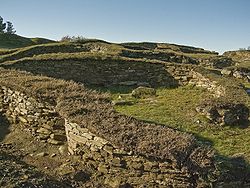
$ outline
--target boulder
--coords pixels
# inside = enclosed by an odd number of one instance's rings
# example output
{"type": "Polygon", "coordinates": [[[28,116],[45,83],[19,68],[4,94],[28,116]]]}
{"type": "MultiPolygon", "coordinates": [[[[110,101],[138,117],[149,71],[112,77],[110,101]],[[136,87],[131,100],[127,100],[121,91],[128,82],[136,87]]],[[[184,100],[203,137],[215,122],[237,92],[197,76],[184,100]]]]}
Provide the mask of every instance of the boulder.
{"type": "Polygon", "coordinates": [[[136,98],[142,98],[151,97],[156,95],[156,90],[153,88],[140,86],[140,87],[137,88],[133,90],[131,95],[136,98]]]}
{"type": "Polygon", "coordinates": [[[221,71],[222,76],[223,75],[229,76],[232,75],[232,71],[231,70],[223,69],[221,71]]]}

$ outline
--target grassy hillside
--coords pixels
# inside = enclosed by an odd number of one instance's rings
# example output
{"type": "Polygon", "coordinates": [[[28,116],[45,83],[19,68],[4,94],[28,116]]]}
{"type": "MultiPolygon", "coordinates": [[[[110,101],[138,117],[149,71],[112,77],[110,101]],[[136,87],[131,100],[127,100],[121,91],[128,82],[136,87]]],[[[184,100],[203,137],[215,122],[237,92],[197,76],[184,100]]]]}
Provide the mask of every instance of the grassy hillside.
{"type": "Polygon", "coordinates": [[[28,38],[13,34],[0,34],[0,48],[5,48],[9,49],[16,48],[24,47],[38,44],[42,44],[54,42],[54,41],[48,39],[40,38],[28,38]]]}
{"type": "Polygon", "coordinates": [[[84,82],[90,78],[92,83],[99,82],[109,78],[106,73],[113,75],[120,71],[128,74],[134,71],[133,66],[136,64],[145,67],[141,71],[139,76],[145,80],[143,76],[149,76],[155,69],[150,70],[151,65],[159,65],[164,66],[172,64],[189,66],[194,70],[202,69],[201,74],[205,75],[215,82],[226,87],[227,93],[223,100],[231,103],[239,101],[245,103],[250,109],[250,100],[243,88],[239,86],[241,81],[237,81],[233,78],[221,76],[220,72],[221,68],[234,66],[234,63],[239,63],[235,66],[240,66],[249,67],[249,55],[237,53],[233,55],[226,53],[221,57],[215,52],[208,51],[200,48],[171,44],[161,43],[128,43],[116,44],[98,40],[89,40],[74,42],[66,42],[48,43],[53,41],[41,39],[29,39],[15,35],[10,38],[8,36],[0,35],[0,48],[10,48],[23,47],[16,49],[8,49],[0,50],[0,66],[5,68],[23,70],[39,76],[41,75],[73,81],[84,84],[92,89],[110,93],[110,100],[118,100],[122,95],[122,99],[128,102],[124,105],[118,105],[114,107],[118,112],[147,121],[163,124],[170,127],[194,134],[201,143],[212,146],[217,152],[221,156],[225,158],[235,158],[235,156],[240,156],[250,163],[250,140],[249,127],[229,126],[222,126],[218,124],[214,124],[196,111],[196,107],[205,100],[212,97],[208,90],[192,86],[181,86],[174,88],[160,87],[156,88],[157,96],[141,99],[132,98],[130,94],[134,87],[107,87],[103,85],[88,85],[84,82]],[[99,76],[105,73],[103,78],[99,76]],[[105,70],[103,65],[107,65],[105,70]]]}

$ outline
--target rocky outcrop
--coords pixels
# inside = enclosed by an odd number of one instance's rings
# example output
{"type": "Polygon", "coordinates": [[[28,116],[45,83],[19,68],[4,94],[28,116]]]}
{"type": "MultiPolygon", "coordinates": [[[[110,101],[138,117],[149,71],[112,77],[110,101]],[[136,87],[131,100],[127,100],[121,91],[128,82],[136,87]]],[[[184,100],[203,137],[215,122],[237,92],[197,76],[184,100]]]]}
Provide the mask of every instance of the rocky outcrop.
{"type": "Polygon", "coordinates": [[[243,104],[234,104],[230,103],[220,104],[219,103],[215,104],[208,104],[206,103],[196,108],[197,111],[203,114],[210,120],[213,122],[220,123],[218,124],[225,125],[230,125],[234,126],[247,124],[249,116],[249,109],[243,104]]]}
{"type": "Polygon", "coordinates": [[[135,97],[136,98],[141,98],[156,96],[156,90],[153,88],[147,87],[143,87],[141,86],[137,88],[132,91],[131,96],[135,97]]]}

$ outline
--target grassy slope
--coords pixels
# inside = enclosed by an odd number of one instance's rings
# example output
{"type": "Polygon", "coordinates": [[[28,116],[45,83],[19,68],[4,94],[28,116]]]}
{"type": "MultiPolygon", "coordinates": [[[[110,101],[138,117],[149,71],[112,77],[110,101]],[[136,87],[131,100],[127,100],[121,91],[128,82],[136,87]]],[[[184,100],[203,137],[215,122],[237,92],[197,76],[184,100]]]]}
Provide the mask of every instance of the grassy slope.
{"type": "Polygon", "coordinates": [[[28,38],[16,35],[4,34],[0,34],[0,48],[4,48],[8,49],[24,47],[39,44],[43,44],[47,43],[54,42],[54,41],[42,38],[28,38]]]}
{"type": "MultiPolygon", "coordinates": [[[[188,86],[172,89],[157,89],[157,97],[149,99],[138,99],[134,105],[117,106],[116,110],[127,115],[130,115],[140,119],[165,124],[172,127],[177,128],[185,132],[190,132],[196,135],[201,141],[211,143],[215,149],[223,156],[244,155],[250,163],[250,127],[246,128],[232,127],[226,126],[222,127],[218,125],[211,124],[201,116],[196,113],[195,108],[203,99],[208,97],[209,93],[205,89],[188,86]]],[[[113,99],[117,99],[119,93],[112,95],[113,99]]]]}

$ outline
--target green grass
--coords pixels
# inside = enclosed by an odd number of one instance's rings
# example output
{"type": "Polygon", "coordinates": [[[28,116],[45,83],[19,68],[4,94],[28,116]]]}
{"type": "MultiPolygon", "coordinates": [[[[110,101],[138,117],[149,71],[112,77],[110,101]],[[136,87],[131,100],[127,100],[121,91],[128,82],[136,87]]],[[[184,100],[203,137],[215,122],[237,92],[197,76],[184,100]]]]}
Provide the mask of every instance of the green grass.
{"type": "Polygon", "coordinates": [[[246,68],[250,69],[250,61],[242,61],[244,62],[239,62],[239,66],[238,64],[237,67],[242,68],[246,68]]]}
{"type": "MultiPolygon", "coordinates": [[[[249,163],[250,159],[250,128],[246,128],[223,126],[210,124],[205,118],[201,116],[195,111],[195,107],[210,94],[205,89],[188,86],[173,89],[157,89],[157,97],[146,99],[137,99],[135,105],[126,105],[116,106],[116,110],[124,114],[132,116],[140,119],[159,123],[188,132],[193,133],[198,139],[204,143],[210,144],[217,150],[219,154],[228,157],[239,154],[243,154],[249,163]],[[200,123],[197,123],[199,119],[200,123]]],[[[117,99],[119,93],[113,93],[112,95],[113,99],[117,99]]],[[[128,96],[127,100],[131,100],[128,96]]]]}
{"type": "Polygon", "coordinates": [[[10,49],[24,47],[38,44],[42,44],[46,43],[55,42],[53,41],[48,39],[38,38],[28,38],[13,34],[0,34],[0,48],[6,49],[10,49]]]}

